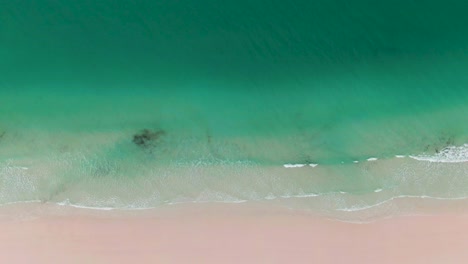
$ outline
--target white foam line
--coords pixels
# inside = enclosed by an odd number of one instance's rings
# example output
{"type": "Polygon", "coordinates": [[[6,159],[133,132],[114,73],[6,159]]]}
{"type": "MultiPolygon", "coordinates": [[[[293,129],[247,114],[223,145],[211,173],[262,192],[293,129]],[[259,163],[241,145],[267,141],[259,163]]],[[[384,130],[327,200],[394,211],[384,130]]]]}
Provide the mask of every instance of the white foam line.
{"type": "Polygon", "coordinates": [[[311,167],[316,167],[319,165],[317,164],[312,163],[308,165],[311,167]]]}
{"type": "Polygon", "coordinates": [[[12,169],[17,169],[28,170],[29,168],[28,167],[20,166],[7,166],[7,168],[12,169]]]}
{"type": "Polygon", "coordinates": [[[410,198],[430,199],[439,200],[461,200],[468,199],[468,197],[462,197],[450,198],[438,197],[424,196],[426,195],[421,196],[413,195],[402,195],[398,196],[392,197],[383,201],[372,205],[360,207],[350,208],[344,208],[336,209],[336,211],[352,212],[361,211],[369,209],[380,206],[387,203],[397,199],[410,198]]]}
{"type": "Polygon", "coordinates": [[[377,158],[373,157],[369,158],[368,157],[367,161],[374,161],[379,160],[377,158]]]}
{"type": "MultiPolygon", "coordinates": [[[[167,202],[167,205],[185,204],[188,203],[202,203],[200,204],[209,203],[229,203],[227,204],[234,203],[236,204],[248,202],[248,200],[244,200],[228,201],[224,201],[214,200],[212,201],[193,201],[175,202],[167,202]]],[[[147,208],[142,208],[145,209],[152,209],[157,207],[149,207],[147,208]]],[[[125,210],[127,208],[120,208],[125,210]]]]}
{"type": "MultiPolygon", "coordinates": [[[[59,202],[57,203],[45,202],[45,204],[50,204],[62,206],[67,206],[84,209],[103,210],[112,210],[117,209],[119,208],[101,207],[91,207],[73,204],[72,204],[68,202],[59,202]]],[[[4,203],[0,205],[0,206],[4,206],[16,204],[25,204],[40,203],[44,203],[43,201],[39,200],[31,200],[27,201],[23,201],[4,203]]]]}
{"type": "Polygon", "coordinates": [[[22,170],[26,170],[30,169],[28,167],[20,166],[7,166],[3,169],[11,170],[20,169],[22,170]]]}
{"type": "Polygon", "coordinates": [[[434,156],[408,156],[411,158],[420,161],[424,161],[436,163],[459,163],[468,162],[468,158],[466,159],[462,159],[458,160],[446,158],[441,158],[434,156]]]}
{"type": "Polygon", "coordinates": [[[68,206],[76,208],[85,209],[99,210],[103,210],[108,211],[117,209],[118,208],[106,207],[100,207],[86,206],[75,204],[70,203],[68,200],[64,200],[66,201],[55,203],[56,204],[62,206],[68,206]]]}
{"type": "Polygon", "coordinates": [[[285,195],[279,196],[279,198],[283,198],[287,199],[294,198],[304,198],[315,197],[320,196],[320,194],[310,193],[312,194],[307,194],[291,195],[285,195]]]}
{"type": "MultiPolygon", "coordinates": [[[[335,194],[346,194],[349,192],[340,191],[336,191],[338,192],[319,193],[321,194],[313,193],[306,193],[294,195],[290,195],[272,196],[267,196],[269,200],[275,199],[279,199],[283,198],[287,199],[294,198],[306,198],[322,196],[330,195],[335,194]]],[[[265,199],[267,199],[266,197],[265,199]]]]}
{"type": "Polygon", "coordinates": [[[40,203],[43,201],[39,200],[30,200],[26,201],[21,201],[9,202],[0,204],[0,206],[6,206],[16,204],[23,204],[36,203],[40,203]]]}
{"type": "MultiPolygon", "coordinates": [[[[354,212],[361,211],[377,207],[397,199],[410,198],[426,199],[443,200],[463,200],[468,199],[468,197],[456,197],[452,198],[448,197],[436,197],[424,195],[420,196],[414,195],[401,195],[392,197],[377,203],[371,205],[359,207],[344,208],[334,209],[337,211],[350,212],[354,212]]],[[[56,203],[48,202],[44,204],[49,204],[63,206],[67,206],[75,208],[93,210],[101,210],[105,211],[118,210],[143,210],[154,209],[158,207],[135,207],[131,206],[119,207],[106,207],[86,206],[77,204],[73,204],[66,200],[65,201],[56,203]]],[[[346,194],[348,192],[341,191],[337,192],[319,194],[313,193],[307,194],[289,195],[275,196],[271,195],[262,199],[269,200],[278,199],[305,198],[316,197],[335,193],[346,194]]],[[[225,201],[213,200],[215,201],[189,201],[175,202],[165,201],[165,204],[160,205],[171,205],[191,203],[242,203],[249,202],[249,200],[245,200],[225,201]]],[[[40,203],[44,203],[43,201],[39,200],[31,200],[29,201],[24,201],[12,202],[0,204],[0,206],[3,206],[15,204],[40,203]]],[[[383,189],[377,189],[373,192],[378,192],[383,191],[383,189]]]]}
{"type": "Polygon", "coordinates": [[[403,155],[395,155],[396,158],[404,158],[407,156],[403,155]]]}
{"type": "Polygon", "coordinates": [[[352,162],[354,163],[358,163],[360,162],[356,160],[354,161],[352,162]]]}
{"type": "MultiPolygon", "coordinates": [[[[87,206],[76,204],[71,203],[68,201],[59,202],[55,203],[51,202],[44,202],[40,200],[32,200],[30,201],[26,201],[12,202],[0,204],[0,206],[5,206],[15,204],[41,203],[54,205],[71,207],[75,208],[93,210],[111,211],[112,210],[143,210],[154,209],[158,207],[136,207],[132,206],[118,207],[107,207],[87,206]]],[[[165,204],[161,205],[171,205],[191,203],[244,203],[249,201],[245,200],[225,201],[214,200],[212,201],[195,201],[173,202],[165,201],[165,204]]]]}
{"type": "Polygon", "coordinates": [[[433,155],[415,155],[409,156],[410,158],[421,161],[437,162],[444,163],[457,163],[468,162],[468,144],[465,144],[461,146],[453,146],[447,147],[443,149],[439,152],[433,155]]]}
{"type": "Polygon", "coordinates": [[[284,164],[283,166],[286,168],[297,168],[306,166],[306,164],[284,164]]]}

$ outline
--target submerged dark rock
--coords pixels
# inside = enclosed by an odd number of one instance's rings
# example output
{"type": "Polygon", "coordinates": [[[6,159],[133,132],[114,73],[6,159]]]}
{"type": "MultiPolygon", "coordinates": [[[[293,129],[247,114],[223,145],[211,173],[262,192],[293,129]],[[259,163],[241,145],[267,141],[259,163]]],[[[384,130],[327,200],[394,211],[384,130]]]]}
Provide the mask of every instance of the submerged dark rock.
{"type": "Polygon", "coordinates": [[[445,147],[447,147],[455,145],[455,137],[453,136],[449,136],[445,143],[445,147]]]}
{"type": "Polygon", "coordinates": [[[456,145],[456,143],[455,136],[451,135],[442,135],[441,137],[440,135],[438,142],[437,142],[433,144],[427,145],[424,149],[425,152],[429,152],[433,151],[437,154],[438,154],[445,151],[449,148],[455,145],[456,145]]]}
{"type": "Polygon", "coordinates": [[[141,131],[141,132],[134,135],[133,138],[132,142],[138,146],[143,147],[145,147],[154,146],[160,138],[161,136],[165,135],[165,131],[162,130],[152,131],[148,129],[145,129],[141,131]]]}

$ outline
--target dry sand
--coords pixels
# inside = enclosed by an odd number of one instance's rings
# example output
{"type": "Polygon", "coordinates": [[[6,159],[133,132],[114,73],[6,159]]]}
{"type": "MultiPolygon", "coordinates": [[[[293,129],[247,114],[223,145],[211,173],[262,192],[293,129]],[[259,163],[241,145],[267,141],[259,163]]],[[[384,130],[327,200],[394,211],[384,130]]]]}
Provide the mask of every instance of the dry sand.
{"type": "Polygon", "coordinates": [[[90,213],[86,210],[72,209],[60,214],[44,214],[35,219],[23,220],[0,220],[0,263],[468,263],[468,215],[443,214],[430,216],[401,216],[365,224],[355,224],[326,219],[308,214],[283,209],[244,205],[206,205],[187,205],[129,213],[117,212],[90,213]]]}

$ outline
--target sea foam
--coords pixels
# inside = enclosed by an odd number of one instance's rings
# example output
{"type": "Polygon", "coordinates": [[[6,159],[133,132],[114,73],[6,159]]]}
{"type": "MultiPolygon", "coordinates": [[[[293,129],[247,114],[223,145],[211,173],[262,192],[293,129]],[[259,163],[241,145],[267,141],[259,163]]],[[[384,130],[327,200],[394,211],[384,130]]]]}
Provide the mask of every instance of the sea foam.
{"type": "Polygon", "coordinates": [[[433,162],[452,163],[468,162],[468,144],[465,144],[461,146],[454,146],[448,147],[433,155],[418,155],[408,156],[411,158],[416,160],[433,162]]]}
{"type": "Polygon", "coordinates": [[[370,209],[381,206],[388,203],[398,199],[412,198],[415,199],[423,199],[442,200],[453,201],[460,200],[464,200],[468,199],[468,197],[462,196],[464,197],[441,197],[422,195],[398,195],[373,204],[361,206],[353,206],[346,208],[339,208],[335,210],[337,211],[350,212],[362,211],[370,209]]]}
{"type": "Polygon", "coordinates": [[[288,168],[298,168],[306,166],[306,164],[284,164],[283,167],[288,168]]]}

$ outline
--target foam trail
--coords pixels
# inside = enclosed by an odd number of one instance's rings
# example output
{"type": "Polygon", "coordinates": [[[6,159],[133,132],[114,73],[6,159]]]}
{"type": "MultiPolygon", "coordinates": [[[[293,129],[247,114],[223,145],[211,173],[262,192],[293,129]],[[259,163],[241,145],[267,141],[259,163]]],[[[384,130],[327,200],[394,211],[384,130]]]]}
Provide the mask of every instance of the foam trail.
{"type": "Polygon", "coordinates": [[[455,163],[468,162],[468,144],[465,144],[461,146],[454,146],[448,147],[433,155],[415,155],[409,156],[410,158],[421,161],[437,162],[444,163],[455,163]]]}
{"type": "Polygon", "coordinates": [[[468,197],[458,197],[452,198],[440,197],[424,196],[426,195],[421,196],[413,195],[401,195],[393,197],[392,197],[378,203],[367,206],[358,207],[344,208],[340,208],[335,210],[337,211],[352,212],[361,211],[369,209],[380,206],[387,203],[397,199],[410,198],[430,199],[439,200],[463,200],[468,199],[468,197]]]}
{"type": "Polygon", "coordinates": [[[29,200],[25,201],[20,201],[8,202],[0,204],[0,206],[5,206],[17,204],[23,204],[38,203],[42,203],[42,201],[40,200],[29,200]]]}
{"type": "Polygon", "coordinates": [[[76,208],[85,209],[99,210],[103,210],[108,211],[117,209],[119,208],[107,207],[98,207],[86,206],[75,204],[70,203],[69,199],[65,200],[66,201],[56,203],[57,205],[64,206],[68,206],[76,208]]]}
{"type": "Polygon", "coordinates": [[[306,164],[284,164],[283,167],[288,168],[298,168],[306,166],[306,164]]]}
{"type": "Polygon", "coordinates": [[[320,194],[310,193],[312,194],[307,194],[291,195],[285,195],[279,196],[279,198],[283,198],[287,199],[294,198],[307,198],[320,196],[320,194]]]}

